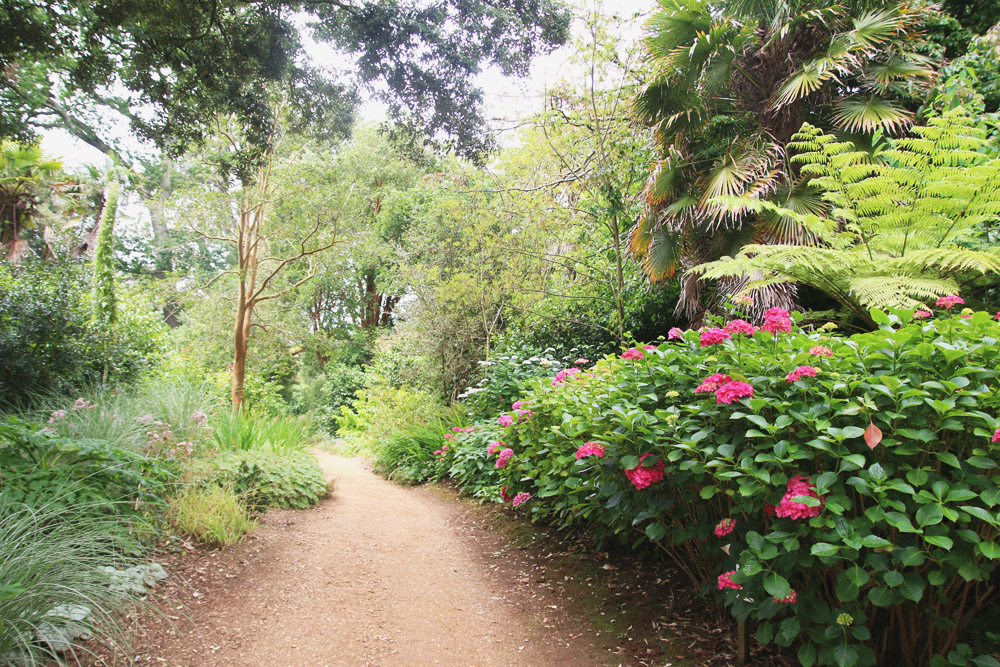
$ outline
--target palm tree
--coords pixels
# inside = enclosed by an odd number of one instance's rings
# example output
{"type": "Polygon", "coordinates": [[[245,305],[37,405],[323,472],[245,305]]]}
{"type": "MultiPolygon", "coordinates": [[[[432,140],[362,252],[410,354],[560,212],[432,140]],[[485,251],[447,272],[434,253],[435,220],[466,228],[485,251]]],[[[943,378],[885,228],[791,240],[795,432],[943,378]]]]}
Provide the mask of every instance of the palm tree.
{"type": "MultiPolygon", "coordinates": [[[[696,265],[738,252],[744,244],[799,243],[810,240],[810,232],[790,217],[770,211],[724,208],[711,201],[719,197],[746,196],[780,202],[781,208],[805,214],[822,214],[826,204],[787,161],[784,145],[805,122],[844,133],[862,143],[876,131],[894,135],[907,128],[935,72],[927,60],[916,52],[926,8],[921,3],[860,1],[841,4],[828,0],[659,0],[662,7],[647,23],[646,45],[652,76],[633,104],[637,121],[652,129],[662,156],[652,169],[643,193],[645,208],[632,232],[631,247],[653,282],[668,279],[696,265]]],[[[697,323],[703,314],[702,285],[697,276],[685,274],[677,311],[697,323]]],[[[791,306],[795,297],[794,284],[758,289],[755,307],[791,306]]],[[[755,276],[741,276],[718,282],[718,293],[734,293],[755,276]]]]}
{"type": "Polygon", "coordinates": [[[0,244],[6,250],[5,255],[9,261],[16,261],[24,252],[24,243],[21,239],[21,231],[32,224],[32,218],[46,197],[65,184],[59,180],[62,165],[59,161],[46,158],[38,145],[5,140],[0,143],[0,244]]]}

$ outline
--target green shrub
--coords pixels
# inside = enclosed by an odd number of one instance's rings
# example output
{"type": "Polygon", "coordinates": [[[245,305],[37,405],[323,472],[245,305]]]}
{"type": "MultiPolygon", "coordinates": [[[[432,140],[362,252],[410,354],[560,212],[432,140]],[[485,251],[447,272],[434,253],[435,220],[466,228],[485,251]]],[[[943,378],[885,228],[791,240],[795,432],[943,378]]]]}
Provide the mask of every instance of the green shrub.
{"type": "Polygon", "coordinates": [[[303,452],[280,455],[264,451],[233,451],[224,453],[212,461],[208,476],[208,482],[229,487],[239,496],[253,514],[271,507],[302,509],[316,504],[329,495],[329,486],[315,458],[303,452]]]}
{"type": "Polygon", "coordinates": [[[85,505],[63,504],[44,505],[33,509],[24,507],[7,513],[0,522],[0,663],[33,666],[49,665],[51,660],[59,660],[57,649],[68,649],[70,654],[85,655],[87,650],[80,647],[79,635],[85,633],[101,645],[120,647],[126,638],[120,626],[126,612],[139,603],[140,592],[112,587],[107,567],[122,569],[137,562],[140,554],[136,544],[117,528],[117,520],[111,517],[101,517],[85,505]],[[60,641],[50,644],[40,641],[40,636],[58,637],[60,641]]]}
{"type": "Polygon", "coordinates": [[[407,430],[419,426],[437,425],[445,410],[433,395],[427,392],[409,387],[393,387],[380,384],[357,391],[356,399],[349,409],[345,406],[341,408],[341,415],[337,416],[338,434],[344,439],[343,449],[350,453],[364,452],[372,454],[377,451],[378,443],[386,441],[407,430]]]}
{"type": "Polygon", "coordinates": [[[378,443],[372,458],[372,463],[375,470],[389,479],[403,483],[417,484],[425,481],[435,475],[435,451],[439,451],[442,446],[443,426],[420,425],[397,434],[378,443]]]}
{"type": "Polygon", "coordinates": [[[482,498],[497,499],[502,484],[501,471],[496,465],[496,456],[487,453],[491,443],[501,441],[503,430],[494,420],[490,422],[476,422],[470,427],[453,429],[446,437],[446,448],[438,458],[438,477],[446,476],[456,481],[464,491],[476,497],[482,498]]]}
{"type": "Polygon", "coordinates": [[[336,423],[335,416],[341,413],[341,407],[350,405],[354,401],[356,392],[364,387],[365,375],[361,368],[342,364],[327,364],[324,370],[325,378],[323,382],[321,391],[322,403],[322,413],[326,416],[328,429],[332,433],[336,433],[336,423]]]}
{"type": "Polygon", "coordinates": [[[458,397],[476,420],[487,418],[508,408],[525,390],[529,381],[541,377],[548,377],[561,368],[575,365],[578,359],[585,358],[580,348],[569,350],[557,356],[555,348],[547,348],[541,351],[527,346],[511,347],[493,356],[489,361],[479,361],[480,365],[484,368],[484,376],[476,386],[468,388],[458,397]]]}
{"type": "Polygon", "coordinates": [[[164,327],[159,314],[146,296],[138,290],[120,290],[119,320],[112,326],[101,326],[92,320],[86,267],[45,262],[30,262],[14,267],[0,260],[0,404],[28,403],[38,396],[73,392],[88,384],[110,380],[120,381],[133,378],[155,358],[164,327]]]}
{"type": "Polygon", "coordinates": [[[842,338],[816,332],[758,333],[710,345],[711,334],[688,332],[675,342],[602,360],[590,371],[557,384],[537,379],[526,397],[528,414],[514,415],[502,438],[515,454],[503,472],[511,493],[531,494],[522,508],[536,519],[586,526],[597,535],[656,544],[739,618],[753,618],[760,642],[794,647],[802,664],[897,665],[993,664],[998,647],[997,634],[963,634],[974,617],[997,628],[1000,507],[1000,391],[1000,325],[983,312],[918,320],[912,311],[873,312],[879,331],[842,338]],[[605,453],[576,456],[586,441],[605,453]]]}
{"type": "Polygon", "coordinates": [[[74,440],[58,436],[41,425],[10,417],[0,423],[0,513],[24,505],[33,508],[48,507],[56,512],[76,506],[86,507],[91,514],[112,514],[138,518],[150,512],[159,513],[164,507],[164,496],[177,470],[161,461],[97,440],[74,440]]]}
{"type": "Polygon", "coordinates": [[[228,486],[211,485],[203,487],[189,486],[181,494],[170,501],[170,522],[176,529],[206,545],[225,547],[237,543],[257,528],[257,522],[250,517],[239,496],[228,486]]]}

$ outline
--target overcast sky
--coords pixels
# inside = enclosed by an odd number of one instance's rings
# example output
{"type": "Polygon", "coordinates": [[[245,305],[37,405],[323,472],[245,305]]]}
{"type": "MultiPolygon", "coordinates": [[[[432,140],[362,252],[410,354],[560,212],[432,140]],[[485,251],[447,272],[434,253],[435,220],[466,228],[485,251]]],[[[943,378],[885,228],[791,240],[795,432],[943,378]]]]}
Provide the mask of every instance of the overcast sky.
{"type": "MultiPolygon", "coordinates": [[[[534,60],[529,76],[522,79],[507,79],[494,69],[486,70],[478,79],[486,95],[487,117],[498,119],[498,127],[542,110],[545,91],[561,80],[574,79],[576,74],[568,61],[572,53],[571,45],[534,60]]],[[[72,168],[83,164],[102,163],[107,160],[102,153],[60,130],[43,132],[41,146],[47,154],[63,160],[65,167],[72,168]]],[[[631,22],[628,39],[637,39],[641,31],[642,17],[647,16],[655,6],[655,0],[609,0],[605,3],[606,11],[613,12],[622,18],[640,17],[631,22]]],[[[377,122],[386,119],[382,105],[369,102],[362,107],[360,115],[362,120],[377,122]]],[[[328,47],[307,42],[307,51],[312,59],[321,65],[325,59],[337,57],[328,47]]],[[[595,0],[577,0],[578,5],[588,8],[593,7],[595,0]]],[[[579,36],[580,24],[578,20],[574,25],[574,39],[579,36]]],[[[127,128],[118,128],[119,136],[127,136],[127,128]]]]}

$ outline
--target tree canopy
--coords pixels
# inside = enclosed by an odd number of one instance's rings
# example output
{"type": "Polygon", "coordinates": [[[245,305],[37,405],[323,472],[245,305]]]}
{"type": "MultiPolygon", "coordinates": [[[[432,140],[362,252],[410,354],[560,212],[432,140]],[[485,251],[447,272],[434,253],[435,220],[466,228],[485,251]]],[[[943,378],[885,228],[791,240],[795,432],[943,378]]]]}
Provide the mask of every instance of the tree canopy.
{"type": "Polygon", "coordinates": [[[265,144],[275,122],[269,102],[270,84],[284,82],[297,123],[341,134],[350,123],[364,87],[385,100],[395,116],[433,137],[447,141],[465,156],[480,156],[491,145],[475,76],[486,66],[496,66],[506,74],[523,74],[533,56],[566,42],[570,15],[557,0],[450,0],[428,4],[404,1],[344,0],[60,0],[41,4],[32,0],[11,0],[0,7],[0,137],[31,138],[42,128],[61,127],[104,152],[117,148],[101,127],[108,115],[123,114],[136,134],[176,153],[202,139],[219,113],[235,113],[252,145],[265,144]],[[311,63],[303,47],[308,36],[334,48],[336,63],[311,63]]]}

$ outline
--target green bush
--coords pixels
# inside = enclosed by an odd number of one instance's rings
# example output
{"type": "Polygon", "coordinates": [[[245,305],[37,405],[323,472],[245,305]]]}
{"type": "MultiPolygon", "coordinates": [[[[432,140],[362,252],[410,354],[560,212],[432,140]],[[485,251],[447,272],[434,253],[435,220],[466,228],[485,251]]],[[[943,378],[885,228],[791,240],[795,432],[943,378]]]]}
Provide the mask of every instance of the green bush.
{"type": "Polygon", "coordinates": [[[206,481],[210,483],[230,487],[243,501],[253,514],[271,507],[301,509],[313,506],[329,495],[329,486],[315,458],[308,454],[300,452],[281,455],[263,451],[234,451],[223,453],[211,462],[206,481]]]}
{"type": "Polygon", "coordinates": [[[528,414],[508,414],[503,440],[515,453],[503,472],[511,493],[531,494],[522,506],[533,518],[589,527],[596,535],[656,544],[737,617],[756,621],[758,641],[794,647],[802,664],[891,665],[997,664],[998,635],[965,633],[974,618],[996,629],[1000,555],[1000,491],[997,459],[1000,452],[1000,325],[983,312],[916,320],[913,311],[873,312],[881,330],[849,337],[779,330],[710,343],[723,332],[686,332],[678,341],[601,360],[591,371],[558,383],[537,379],[526,397],[528,414]],[[593,453],[577,452],[588,441],[593,453]]]}
{"type": "Polygon", "coordinates": [[[178,530],[204,544],[212,546],[226,547],[239,542],[257,527],[257,522],[251,518],[241,499],[230,487],[215,485],[207,486],[189,486],[181,494],[170,500],[170,522],[178,530]]]}
{"type": "MultiPolygon", "coordinates": [[[[555,348],[538,349],[525,346],[509,346],[503,351],[493,356],[490,361],[479,362],[484,369],[484,376],[476,386],[468,388],[458,397],[476,419],[488,418],[508,408],[525,390],[529,381],[541,377],[550,377],[558,370],[565,367],[577,366],[576,361],[582,359],[584,364],[589,362],[582,349],[575,347],[558,355],[555,348]]],[[[593,349],[586,354],[593,355],[593,349]]]]}
{"type": "Polygon", "coordinates": [[[409,387],[394,387],[378,384],[358,391],[357,396],[351,407],[343,406],[337,419],[338,433],[342,438],[344,450],[350,453],[362,452],[372,454],[376,452],[379,444],[393,438],[398,434],[419,426],[437,425],[445,410],[431,393],[409,387]]]}
{"type": "Polygon", "coordinates": [[[162,461],[98,440],[76,440],[60,437],[41,425],[10,417],[0,423],[0,516],[22,506],[33,508],[48,507],[55,512],[75,507],[86,507],[91,514],[112,514],[139,519],[151,512],[157,514],[164,508],[164,497],[177,471],[162,461]]]}
{"type": "Polygon", "coordinates": [[[497,499],[502,483],[501,471],[496,465],[496,455],[487,453],[491,443],[502,441],[503,429],[493,422],[476,422],[467,428],[453,427],[445,437],[445,444],[441,454],[437,456],[437,477],[447,476],[458,483],[462,490],[476,497],[493,499],[497,499]]]}
{"type": "Polygon", "coordinates": [[[0,260],[0,404],[26,403],[38,396],[73,392],[88,384],[110,380],[120,381],[133,378],[155,358],[164,327],[159,314],[146,297],[137,290],[120,290],[119,320],[113,326],[100,326],[92,320],[86,267],[43,262],[30,262],[14,267],[0,260]]]}

